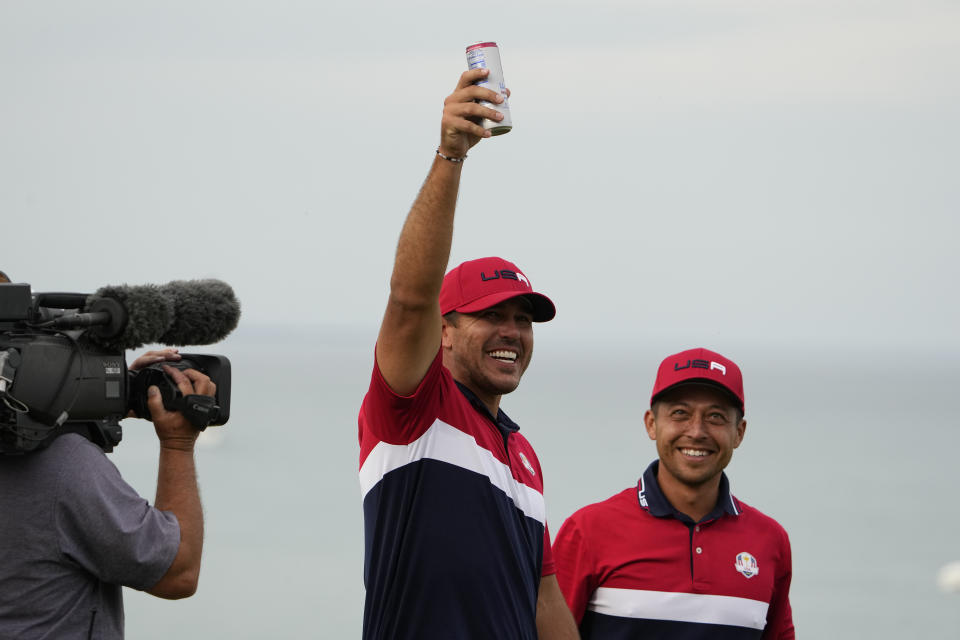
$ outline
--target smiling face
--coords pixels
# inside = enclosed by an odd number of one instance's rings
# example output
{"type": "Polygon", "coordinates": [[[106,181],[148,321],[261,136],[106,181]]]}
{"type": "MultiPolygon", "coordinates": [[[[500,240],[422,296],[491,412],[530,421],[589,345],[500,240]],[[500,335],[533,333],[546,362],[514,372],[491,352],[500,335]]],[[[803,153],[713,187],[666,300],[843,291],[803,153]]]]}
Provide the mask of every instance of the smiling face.
{"type": "Polygon", "coordinates": [[[682,384],[665,392],[645,415],[645,424],[649,437],[656,441],[660,461],[658,480],[666,494],[672,489],[715,491],[719,485],[720,475],[731,459],[733,452],[741,443],[745,432],[746,423],[728,395],[720,389],[705,384],[682,384]]]}
{"type": "Polygon", "coordinates": [[[476,313],[457,313],[444,318],[442,330],[443,362],[457,381],[465,385],[479,397],[495,416],[500,396],[515,390],[531,359],[533,346],[532,311],[530,303],[523,297],[515,297],[476,313]]]}

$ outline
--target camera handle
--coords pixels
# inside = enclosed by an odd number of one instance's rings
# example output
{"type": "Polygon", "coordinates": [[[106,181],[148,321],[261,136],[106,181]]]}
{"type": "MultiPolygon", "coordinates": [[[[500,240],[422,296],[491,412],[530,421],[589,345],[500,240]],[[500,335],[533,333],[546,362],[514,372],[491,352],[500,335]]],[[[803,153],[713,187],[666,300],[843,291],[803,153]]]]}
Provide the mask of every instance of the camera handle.
{"type": "Polygon", "coordinates": [[[171,406],[167,406],[166,401],[164,405],[168,410],[181,412],[193,426],[202,431],[220,417],[220,408],[216,403],[216,399],[211,396],[192,394],[178,399],[172,399],[171,406]]]}

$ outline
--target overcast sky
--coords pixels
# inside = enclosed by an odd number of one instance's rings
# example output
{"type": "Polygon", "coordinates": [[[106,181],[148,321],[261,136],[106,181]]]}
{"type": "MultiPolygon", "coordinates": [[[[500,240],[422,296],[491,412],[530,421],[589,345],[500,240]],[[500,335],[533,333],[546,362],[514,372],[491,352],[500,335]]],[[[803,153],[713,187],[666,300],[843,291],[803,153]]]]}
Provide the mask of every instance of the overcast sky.
{"type": "Polygon", "coordinates": [[[559,307],[554,331],[592,341],[676,334],[688,345],[748,340],[935,346],[960,350],[957,289],[960,121],[960,5],[953,1],[588,0],[457,3],[422,0],[412,2],[0,1],[0,268],[39,291],[92,291],[103,285],[217,277],[233,285],[244,307],[244,324],[305,323],[375,327],[382,313],[397,235],[437,147],[442,102],[465,67],[464,47],[479,40],[499,41],[515,127],[510,134],[480,143],[466,163],[451,261],[498,254],[513,260],[559,307]]]}

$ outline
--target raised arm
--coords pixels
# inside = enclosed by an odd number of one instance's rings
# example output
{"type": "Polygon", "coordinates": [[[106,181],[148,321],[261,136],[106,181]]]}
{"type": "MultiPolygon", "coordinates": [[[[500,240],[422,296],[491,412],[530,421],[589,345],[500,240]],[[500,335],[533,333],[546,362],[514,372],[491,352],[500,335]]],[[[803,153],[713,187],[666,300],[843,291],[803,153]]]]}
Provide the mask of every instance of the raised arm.
{"type": "Polygon", "coordinates": [[[399,239],[389,296],[376,347],[377,363],[385,381],[398,394],[407,395],[413,392],[425,375],[439,348],[441,333],[441,323],[438,298],[451,247],[454,214],[463,163],[442,158],[462,159],[481,138],[491,135],[478,124],[480,118],[501,119],[500,113],[474,102],[480,99],[496,103],[503,102],[498,93],[473,84],[488,73],[488,69],[473,69],[462,74],[454,91],[444,102],[440,144],[429,173],[408,215],[399,239]]]}

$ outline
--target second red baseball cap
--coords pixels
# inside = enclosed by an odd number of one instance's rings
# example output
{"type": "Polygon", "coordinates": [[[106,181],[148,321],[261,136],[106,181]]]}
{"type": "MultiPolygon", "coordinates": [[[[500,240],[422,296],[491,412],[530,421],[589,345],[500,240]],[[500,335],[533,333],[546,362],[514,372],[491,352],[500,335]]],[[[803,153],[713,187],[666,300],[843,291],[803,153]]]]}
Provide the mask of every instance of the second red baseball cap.
{"type": "Polygon", "coordinates": [[[515,264],[499,257],[486,257],[462,263],[447,273],[443,281],[439,297],[441,315],[454,311],[469,313],[484,310],[510,298],[524,296],[531,302],[533,309],[533,321],[544,322],[553,319],[556,313],[554,304],[547,296],[534,291],[529,279],[515,264]]]}
{"type": "Polygon", "coordinates": [[[666,357],[659,366],[651,397],[651,406],[658,396],[680,383],[697,381],[717,385],[729,392],[740,409],[744,411],[744,398],[742,376],[740,369],[734,362],[715,352],[702,348],[694,348],[666,357]]]}

